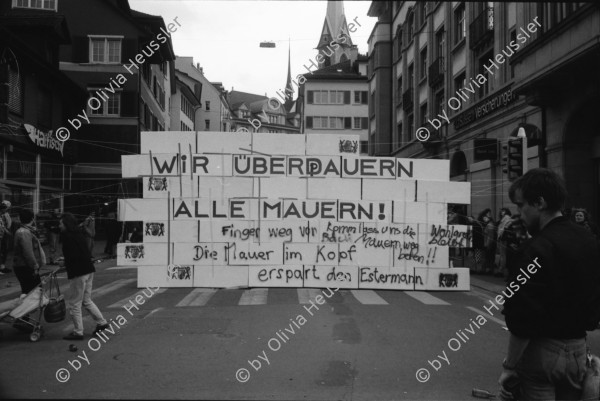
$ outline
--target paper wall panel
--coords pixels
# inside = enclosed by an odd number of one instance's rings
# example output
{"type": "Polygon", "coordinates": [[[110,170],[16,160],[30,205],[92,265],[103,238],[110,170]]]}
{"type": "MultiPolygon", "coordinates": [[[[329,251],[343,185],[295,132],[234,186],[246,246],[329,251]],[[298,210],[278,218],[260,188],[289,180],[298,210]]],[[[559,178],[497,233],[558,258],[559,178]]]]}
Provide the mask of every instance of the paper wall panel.
{"type": "Polygon", "coordinates": [[[357,200],[361,199],[361,181],[357,180],[340,178],[315,178],[313,179],[307,179],[308,189],[306,198],[311,199],[336,199],[357,200]]]}
{"type": "Polygon", "coordinates": [[[305,272],[304,287],[311,288],[329,288],[333,290],[337,288],[357,288],[358,282],[358,268],[355,266],[326,266],[304,265],[305,272]]]}
{"type": "Polygon", "coordinates": [[[450,181],[450,160],[432,159],[414,159],[398,158],[397,160],[398,166],[403,166],[397,168],[397,179],[418,180],[443,181],[450,181]]]}
{"type": "Polygon", "coordinates": [[[418,274],[413,274],[413,269],[403,268],[397,268],[386,266],[371,266],[358,267],[359,289],[366,289],[395,290],[413,290],[418,283],[425,282],[426,278],[422,277],[418,274]]]}
{"type": "Polygon", "coordinates": [[[469,268],[437,269],[428,269],[422,268],[420,269],[415,269],[417,274],[422,275],[426,282],[426,289],[430,291],[440,290],[441,291],[449,291],[453,290],[458,291],[470,291],[470,283],[469,268]]]}
{"type": "Polygon", "coordinates": [[[178,153],[180,148],[182,153],[189,153],[189,146],[191,145],[192,152],[196,152],[196,133],[192,131],[158,131],[156,132],[141,132],[141,154],[156,153],[158,150],[163,153],[178,153]]]}
{"type": "Polygon", "coordinates": [[[168,251],[166,243],[158,244],[130,243],[117,243],[117,265],[122,266],[148,266],[161,264],[168,265],[168,251]]]}
{"type": "Polygon", "coordinates": [[[241,287],[248,287],[248,266],[228,266],[224,267],[218,266],[214,267],[208,266],[195,266],[194,271],[194,287],[216,288],[241,287]]]}
{"type": "Polygon", "coordinates": [[[248,273],[248,282],[250,287],[303,287],[305,273],[303,265],[268,265],[266,266],[249,266],[248,273]]]}
{"type": "Polygon", "coordinates": [[[410,203],[394,201],[393,204],[394,209],[393,216],[393,222],[398,223],[413,224],[417,223],[440,224],[447,224],[447,205],[440,203],[430,203],[418,202],[410,203]]]}
{"type": "Polygon", "coordinates": [[[468,182],[449,182],[429,181],[419,180],[417,184],[417,201],[422,202],[438,202],[445,203],[470,204],[471,194],[471,184],[468,182]]]}
{"type": "Polygon", "coordinates": [[[415,187],[416,180],[394,180],[394,181],[374,179],[362,179],[362,200],[384,200],[388,199],[401,202],[413,202],[415,199],[416,185],[415,187]]]}
{"type": "Polygon", "coordinates": [[[294,134],[260,133],[253,133],[253,141],[252,143],[254,152],[258,152],[270,155],[305,155],[305,135],[294,134]]]}
{"type": "Polygon", "coordinates": [[[197,132],[197,144],[199,153],[232,154],[237,154],[250,152],[252,140],[252,135],[247,133],[227,132],[197,132]]]}
{"type": "Polygon", "coordinates": [[[168,202],[166,199],[145,199],[134,198],[130,199],[119,199],[118,204],[118,221],[141,221],[146,220],[150,215],[157,220],[168,220],[168,212],[167,208],[168,202]]]}
{"type": "Polygon", "coordinates": [[[197,266],[224,266],[228,265],[228,243],[204,242],[200,243],[190,242],[175,242],[172,246],[173,251],[171,261],[174,264],[178,264],[182,265],[193,264],[197,266]]]}
{"type": "Polygon", "coordinates": [[[307,179],[294,177],[273,176],[268,178],[257,178],[260,182],[256,189],[258,193],[257,196],[275,199],[280,198],[286,198],[307,199],[307,179]]]}
{"type": "Polygon", "coordinates": [[[317,134],[306,134],[306,155],[346,155],[359,154],[360,150],[360,136],[358,135],[317,134]]]}

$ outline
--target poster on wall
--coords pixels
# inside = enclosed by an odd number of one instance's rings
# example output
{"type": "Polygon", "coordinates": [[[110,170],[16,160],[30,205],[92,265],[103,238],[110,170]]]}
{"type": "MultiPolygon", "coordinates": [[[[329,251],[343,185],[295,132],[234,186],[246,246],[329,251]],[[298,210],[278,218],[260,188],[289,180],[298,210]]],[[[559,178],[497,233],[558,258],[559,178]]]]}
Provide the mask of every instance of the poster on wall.
{"type": "Polygon", "coordinates": [[[143,221],[143,243],[118,245],[118,265],[138,266],[138,286],[153,285],[169,287],[208,287],[215,288],[241,286],[262,287],[364,288],[399,290],[469,290],[469,270],[449,265],[451,249],[472,247],[471,226],[447,225],[448,203],[469,204],[471,183],[449,181],[449,160],[357,156],[351,145],[359,139],[354,135],[313,134],[304,136],[266,133],[144,132],[141,137],[142,155],[122,156],[122,178],[142,178],[144,198],[119,200],[119,221],[143,221]]]}

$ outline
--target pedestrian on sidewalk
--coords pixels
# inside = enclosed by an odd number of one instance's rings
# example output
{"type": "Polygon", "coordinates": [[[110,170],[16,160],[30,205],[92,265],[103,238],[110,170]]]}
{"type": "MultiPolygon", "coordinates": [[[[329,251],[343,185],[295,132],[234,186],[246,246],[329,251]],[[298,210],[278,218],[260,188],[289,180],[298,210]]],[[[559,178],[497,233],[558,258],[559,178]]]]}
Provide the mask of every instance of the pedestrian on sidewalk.
{"type": "Polygon", "coordinates": [[[468,219],[472,227],[473,235],[473,240],[472,244],[473,250],[473,259],[474,265],[472,268],[471,272],[475,274],[483,274],[483,264],[485,256],[484,239],[483,232],[483,228],[480,222],[472,216],[469,216],[468,219]]]}
{"type": "Polygon", "coordinates": [[[38,272],[39,268],[45,265],[46,261],[44,252],[35,229],[35,224],[34,213],[28,209],[23,209],[19,211],[19,218],[21,225],[15,234],[14,246],[13,267],[17,278],[21,287],[22,294],[27,294],[37,286],[40,282],[40,278],[38,272]]]}
{"type": "Polygon", "coordinates": [[[106,234],[106,245],[104,251],[104,253],[108,255],[109,258],[113,258],[116,257],[116,247],[118,242],[121,235],[121,224],[117,221],[115,212],[109,212],[107,218],[105,226],[106,234]]]}
{"type": "Polygon", "coordinates": [[[497,232],[497,244],[496,251],[498,262],[497,264],[496,275],[504,277],[506,276],[506,255],[507,249],[506,240],[504,237],[505,230],[507,226],[511,221],[512,212],[507,208],[504,207],[500,209],[499,216],[500,218],[498,223],[497,232]]]}
{"type": "Polygon", "coordinates": [[[600,252],[597,242],[588,230],[570,221],[561,212],[568,194],[563,181],[553,170],[538,168],[529,171],[514,182],[509,189],[509,198],[516,205],[527,230],[533,236],[519,256],[508,288],[504,292],[504,315],[510,334],[506,356],[502,365],[503,369],[499,379],[501,399],[515,399],[509,388],[516,379],[520,382],[520,400],[581,400],[583,379],[586,371],[586,331],[593,331],[600,321],[600,270],[598,266],[600,252]]]}
{"type": "Polygon", "coordinates": [[[95,229],[95,212],[91,211],[84,221],[80,225],[82,231],[83,231],[86,244],[89,250],[90,255],[90,260],[93,260],[93,254],[95,234],[96,234],[95,229]]]}
{"type": "Polygon", "coordinates": [[[8,254],[9,242],[12,241],[12,234],[11,230],[12,224],[12,220],[8,212],[12,204],[6,200],[0,203],[0,275],[12,272],[13,271],[5,266],[8,254]]]}
{"type": "Polygon", "coordinates": [[[485,254],[483,270],[488,274],[494,274],[495,268],[496,231],[495,223],[492,218],[492,212],[489,208],[484,210],[479,214],[478,219],[483,228],[484,242],[484,250],[485,254]]]}
{"type": "Polygon", "coordinates": [[[49,252],[50,250],[49,259],[49,264],[54,266],[56,259],[56,253],[58,246],[59,238],[60,234],[59,221],[60,219],[58,215],[57,210],[51,212],[50,217],[46,222],[46,226],[48,234],[49,244],[49,252]]]}
{"type": "Polygon", "coordinates": [[[109,327],[106,320],[96,305],[91,298],[95,268],[91,260],[91,256],[88,246],[73,214],[69,213],[64,213],[60,221],[59,225],[62,235],[64,263],[69,281],[70,286],[67,299],[69,310],[73,323],[74,327],[72,332],[63,338],[66,340],[81,340],[84,338],[83,334],[82,305],[89,312],[97,324],[95,329],[93,335],[109,327]]]}

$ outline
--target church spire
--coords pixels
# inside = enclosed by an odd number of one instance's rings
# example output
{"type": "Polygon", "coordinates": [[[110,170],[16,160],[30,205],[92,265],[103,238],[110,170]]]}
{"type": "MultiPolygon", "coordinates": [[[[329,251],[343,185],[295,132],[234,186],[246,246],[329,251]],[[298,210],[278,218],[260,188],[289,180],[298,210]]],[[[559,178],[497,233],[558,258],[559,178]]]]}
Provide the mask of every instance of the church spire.
{"type": "Polygon", "coordinates": [[[320,38],[316,49],[324,56],[324,66],[335,64],[348,59],[352,58],[354,52],[351,50],[355,47],[352,42],[348,28],[344,11],[343,1],[336,1],[328,0],[327,5],[327,11],[320,38]]]}
{"type": "Polygon", "coordinates": [[[293,96],[294,90],[292,86],[291,71],[291,46],[289,38],[288,41],[288,68],[287,79],[285,89],[285,95],[286,103],[293,101],[293,96]]]}

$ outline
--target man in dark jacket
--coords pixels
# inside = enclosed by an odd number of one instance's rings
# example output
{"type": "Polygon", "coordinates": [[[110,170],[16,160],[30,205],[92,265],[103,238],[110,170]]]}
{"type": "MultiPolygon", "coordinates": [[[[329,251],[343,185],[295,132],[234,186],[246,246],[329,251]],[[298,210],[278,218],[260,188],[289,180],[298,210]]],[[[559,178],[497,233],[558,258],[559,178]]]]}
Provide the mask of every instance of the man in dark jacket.
{"type": "Polygon", "coordinates": [[[504,312],[510,335],[507,354],[499,381],[501,388],[500,394],[503,399],[512,399],[512,394],[506,390],[517,377],[521,384],[521,400],[546,400],[550,399],[573,400],[580,399],[583,379],[586,367],[586,331],[593,330],[600,319],[600,270],[598,266],[600,255],[597,244],[591,234],[568,220],[560,211],[564,205],[567,194],[561,178],[553,171],[546,169],[533,169],[514,182],[509,190],[510,199],[518,208],[525,226],[532,237],[519,256],[507,289],[504,293],[504,312]]]}
{"type": "Polygon", "coordinates": [[[106,320],[91,298],[95,268],[91,260],[91,256],[83,235],[78,227],[75,217],[70,213],[64,213],[59,224],[60,229],[63,235],[63,246],[64,264],[70,284],[68,302],[70,314],[73,322],[74,328],[72,332],[63,338],[66,340],[83,340],[83,333],[82,306],[88,311],[96,322],[97,326],[93,333],[95,335],[99,332],[109,327],[106,320]]]}

